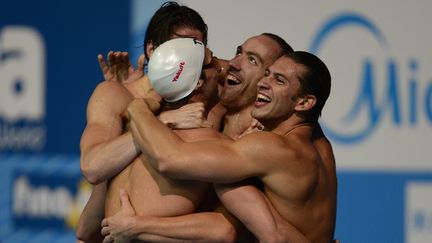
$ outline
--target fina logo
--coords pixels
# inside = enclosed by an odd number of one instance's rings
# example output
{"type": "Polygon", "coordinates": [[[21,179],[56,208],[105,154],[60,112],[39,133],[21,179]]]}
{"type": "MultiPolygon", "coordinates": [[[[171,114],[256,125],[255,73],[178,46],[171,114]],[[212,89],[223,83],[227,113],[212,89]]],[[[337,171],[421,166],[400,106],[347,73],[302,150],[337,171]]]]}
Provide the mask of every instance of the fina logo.
{"type": "MultiPolygon", "coordinates": [[[[379,79],[376,70],[381,67],[370,57],[362,59],[362,64],[357,66],[360,68],[360,77],[353,77],[354,80],[359,80],[360,84],[356,94],[352,96],[353,100],[346,102],[339,102],[338,105],[342,105],[346,104],[351,105],[346,112],[338,121],[338,125],[320,122],[324,130],[331,140],[343,144],[355,144],[364,141],[368,138],[376,131],[386,114],[390,114],[390,119],[394,126],[400,126],[407,123],[412,127],[418,124],[419,116],[421,112],[420,108],[423,108],[423,114],[429,124],[432,124],[432,82],[429,82],[426,87],[420,88],[420,84],[414,76],[419,65],[418,61],[414,60],[410,60],[407,68],[411,76],[406,84],[401,84],[399,73],[401,69],[394,58],[387,58],[384,78],[379,79]],[[348,131],[345,129],[355,123],[359,123],[360,119],[363,121],[362,125],[348,131]],[[377,87],[380,84],[384,84],[382,92],[378,92],[377,87]],[[402,98],[402,94],[407,96],[406,100],[402,98]]],[[[335,37],[336,31],[340,34],[342,30],[356,31],[359,30],[364,31],[379,44],[379,48],[384,51],[388,51],[388,44],[379,28],[366,18],[355,13],[344,13],[334,17],[325,23],[315,37],[310,47],[310,51],[317,54],[323,49],[324,44],[328,43],[331,37],[335,37]]],[[[349,36],[344,43],[350,43],[349,36]]],[[[341,72],[341,69],[332,71],[335,73],[341,72]]],[[[359,49],[356,45],[353,50],[359,49]]]]}
{"type": "Polygon", "coordinates": [[[0,30],[0,140],[0,151],[7,151],[26,150],[39,151],[45,144],[46,129],[42,123],[45,116],[45,48],[43,39],[40,33],[32,27],[22,26],[6,26],[0,30]]]}
{"type": "Polygon", "coordinates": [[[91,185],[78,177],[63,177],[56,175],[52,177],[44,175],[28,175],[22,174],[13,179],[12,186],[12,199],[13,217],[16,227],[37,227],[41,225],[64,228],[64,225],[74,229],[78,225],[79,217],[87,202],[91,193],[91,185]]]}

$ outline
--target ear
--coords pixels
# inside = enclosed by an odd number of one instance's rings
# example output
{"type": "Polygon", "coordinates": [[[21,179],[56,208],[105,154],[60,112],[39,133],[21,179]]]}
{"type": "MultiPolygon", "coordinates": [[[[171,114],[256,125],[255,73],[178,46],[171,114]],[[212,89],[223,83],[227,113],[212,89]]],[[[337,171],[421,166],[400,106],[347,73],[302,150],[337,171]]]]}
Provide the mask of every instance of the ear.
{"type": "Polygon", "coordinates": [[[312,108],[316,103],[316,97],[313,95],[304,95],[306,96],[299,97],[297,101],[297,105],[295,106],[295,110],[298,111],[306,111],[312,109],[312,108]]]}
{"type": "Polygon", "coordinates": [[[147,57],[149,57],[150,58],[154,51],[155,47],[153,44],[153,41],[149,41],[146,46],[145,50],[147,57]]]}
{"type": "Polygon", "coordinates": [[[205,81],[201,78],[200,78],[197,83],[196,88],[195,86],[195,90],[197,90],[203,86],[204,82],[205,81]]]}

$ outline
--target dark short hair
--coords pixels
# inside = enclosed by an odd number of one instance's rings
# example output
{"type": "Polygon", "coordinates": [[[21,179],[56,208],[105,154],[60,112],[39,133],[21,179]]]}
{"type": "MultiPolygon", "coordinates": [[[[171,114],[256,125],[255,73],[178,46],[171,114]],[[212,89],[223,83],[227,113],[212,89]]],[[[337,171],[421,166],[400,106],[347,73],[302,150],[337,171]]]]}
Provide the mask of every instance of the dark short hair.
{"type": "Polygon", "coordinates": [[[326,101],[329,97],[331,86],[331,76],[329,71],[327,67],[323,61],[319,58],[313,54],[303,51],[297,51],[284,55],[291,59],[297,63],[303,65],[305,68],[304,72],[297,74],[300,82],[301,89],[298,95],[314,95],[316,98],[316,103],[314,107],[307,113],[307,120],[311,122],[317,121],[321,113],[326,101]]]}
{"type": "Polygon", "coordinates": [[[282,51],[281,54],[281,56],[285,54],[286,54],[290,53],[294,51],[293,49],[284,39],[277,35],[272,33],[262,33],[261,35],[267,36],[268,37],[275,41],[280,47],[282,51]]]}
{"type": "MultiPolygon", "coordinates": [[[[149,23],[145,34],[144,43],[144,49],[150,41],[156,47],[168,40],[172,38],[171,37],[179,27],[189,27],[197,30],[203,33],[203,42],[206,46],[207,42],[207,26],[202,18],[199,13],[192,9],[186,6],[178,4],[177,2],[168,1],[162,4],[152,17],[149,23]]],[[[147,59],[149,58],[144,50],[147,59]]]]}

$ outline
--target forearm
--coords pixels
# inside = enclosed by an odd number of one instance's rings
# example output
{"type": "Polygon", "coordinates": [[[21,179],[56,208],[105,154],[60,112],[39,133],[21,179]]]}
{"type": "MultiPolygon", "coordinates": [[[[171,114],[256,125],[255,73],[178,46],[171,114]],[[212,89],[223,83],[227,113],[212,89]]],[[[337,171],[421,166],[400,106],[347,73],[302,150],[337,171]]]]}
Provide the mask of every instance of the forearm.
{"type": "Polygon", "coordinates": [[[106,189],[106,182],[104,182],[95,186],[89,199],[85,207],[80,216],[79,222],[76,231],[76,235],[78,239],[83,241],[87,243],[96,242],[102,242],[101,229],[101,222],[104,217],[104,212],[106,189]]]}
{"type": "Polygon", "coordinates": [[[209,212],[204,212],[202,213],[198,213],[174,217],[143,217],[135,216],[135,221],[136,223],[132,230],[139,240],[153,242],[232,242],[235,238],[235,229],[231,224],[221,213],[209,212]]]}
{"type": "Polygon", "coordinates": [[[221,201],[228,210],[235,216],[262,242],[310,242],[304,235],[293,226],[281,218],[277,211],[273,207],[264,194],[252,185],[218,185],[214,187],[221,201]]]}
{"type": "MultiPolygon", "coordinates": [[[[249,158],[244,151],[250,151],[243,149],[244,145],[233,146],[233,141],[213,134],[209,137],[200,141],[190,142],[185,142],[171,130],[161,123],[150,111],[143,101],[135,101],[127,108],[131,118],[131,131],[144,157],[157,171],[171,178],[193,180],[215,183],[232,183],[256,175],[260,169],[255,162],[250,162],[249,158]]],[[[204,130],[196,131],[195,136],[204,130]]],[[[203,137],[210,134],[202,132],[203,137]]]]}
{"type": "Polygon", "coordinates": [[[135,146],[134,141],[130,132],[128,132],[110,141],[94,145],[82,154],[81,159],[81,170],[85,178],[92,184],[97,184],[111,178],[122,170],[137,156],[139,151],[135,146]]]}

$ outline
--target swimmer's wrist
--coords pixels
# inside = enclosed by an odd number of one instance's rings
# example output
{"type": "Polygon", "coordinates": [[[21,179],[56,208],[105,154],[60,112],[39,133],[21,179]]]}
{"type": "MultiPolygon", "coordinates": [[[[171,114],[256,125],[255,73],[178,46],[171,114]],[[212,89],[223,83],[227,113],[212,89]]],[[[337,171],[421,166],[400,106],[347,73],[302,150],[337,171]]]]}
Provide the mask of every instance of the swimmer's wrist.
{"type": "Polygon", "coordinates": [[[147,103],[142,99],[135,99],[128,105],[127,110],[129,116],[133,116],[133,114],[138,113],[146,113],[144,112],[152,113],[147,103]]]}
{"type": "Polygon", "coordinates": [[[171,117],[170,112],[163,112],[156,117],[165,125],[170,128],[175,128],[175,121],[173,121],[172,116],[171,117]]]}
{"type": "Polygon", "coordinates": [[[137,239],[140,234],[142,231],[139,226],[138,224],[139,220],[139,216],[135,216],[137,215],[133,216],[130,216],[128,221],[130,226],[128,232],[129,235],[131,239],[137,239]]]}

